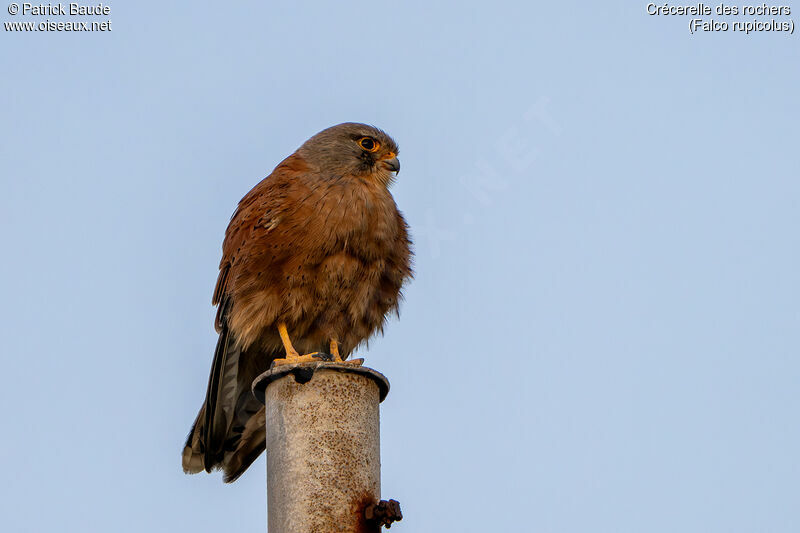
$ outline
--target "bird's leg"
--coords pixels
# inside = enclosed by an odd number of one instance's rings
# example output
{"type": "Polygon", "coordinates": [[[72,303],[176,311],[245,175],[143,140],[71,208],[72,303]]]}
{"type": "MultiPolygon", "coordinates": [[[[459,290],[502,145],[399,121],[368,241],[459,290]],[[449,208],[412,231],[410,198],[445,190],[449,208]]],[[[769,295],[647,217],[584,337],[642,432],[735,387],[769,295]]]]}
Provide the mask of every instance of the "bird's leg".
{"type": "Polygon", "coordinates": [[[334,362],[340,362],[343,360],[342,359],[339,352],[338,345],[338,341],[334,339],[330,339],[330,353],[334,358],[334,362]]]}
{"type": "Polygon", "coordinates": [[[286,325],[283,321],[278,324],[278,330],[286,352],[285,358],[272,360],[274,365],[293,364],[314,361],[319,361],[322,359],[317,356],[318,351],[300,356],[292,344],[288,333],[286,325]]]}
{"type": "Polygon", "coordinates": [[[338,341],[332,338],[330,341],[330,354],[334,357],[333,362],[339,363],[352,364],[357,366],[361,366],[365,360],[362,358],[346,361],[341,358],[339,351],[338,341]]]}

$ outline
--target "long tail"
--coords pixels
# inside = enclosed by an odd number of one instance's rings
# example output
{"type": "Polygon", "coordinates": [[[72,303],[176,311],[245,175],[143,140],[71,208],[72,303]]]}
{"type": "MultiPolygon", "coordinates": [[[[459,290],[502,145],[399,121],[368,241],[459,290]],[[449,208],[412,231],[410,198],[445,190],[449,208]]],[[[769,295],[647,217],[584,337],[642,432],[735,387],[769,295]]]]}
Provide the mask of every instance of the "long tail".
{"type": "Polygon", "coordinates": [[[261,372],[267,369],[276,354],[250,353],[241,351],[227,327],[223,326],[216,348],[205,401],[189,434],[183,452],[183,468],[186,473],[210,472],[215,469],[221,469],[225,472],[224,481],[231,482],[238,478],[265,449],[264,408],[253,396],[250,389],[253,379],[261,372]]]}
{"type": "Polygon", "coordinates": [[[219,336],[209,380],[204,409],[205,413],[204,434],[204,462],[206,471],[210,472],[214,465],[222,461],[226,438],[232,425],[236,399],[240,351],[226,325],[219,336]]]}

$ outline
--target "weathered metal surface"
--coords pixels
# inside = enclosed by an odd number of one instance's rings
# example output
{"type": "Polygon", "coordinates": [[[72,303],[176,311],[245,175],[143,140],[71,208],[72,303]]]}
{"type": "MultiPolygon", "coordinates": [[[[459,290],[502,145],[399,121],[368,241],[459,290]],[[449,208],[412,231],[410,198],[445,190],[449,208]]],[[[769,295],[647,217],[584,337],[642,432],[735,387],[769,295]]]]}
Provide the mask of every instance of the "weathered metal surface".
{"type": "MultiPolygon", "coordinates": [[[[302,383],[309,381],[316,370],[321,368],[329,370],[363,375],[375,381],[379,388],[379,401],[382,402],[388,394],[390,387],[388,379],[382,374],[368,367],[356,366],[351,363],[333,363],[329,361],[322,361],[293,365],[283,365],[274,367],[258,376],[252,384],[253,393],[261,403],[265,403],[265,390],[270,383],[289,374],[294,375],[297,382],[302,383]]],[[[320,354],[321,357],[331,357],[326,354],[320,354]]]]}
{"type": "Polygon", "coordinates": [[[366,510],[380,501],[379,402],[388,390],[388,382],[384,376],[368,368],[338,363],[316,362],[294,366],[278,367],[259,376],[253,383],[254,393],[266,403],[268,518],[268,533],[301,533],[378,532],[381,526],[380,521],[366,519],[366,510]]]}

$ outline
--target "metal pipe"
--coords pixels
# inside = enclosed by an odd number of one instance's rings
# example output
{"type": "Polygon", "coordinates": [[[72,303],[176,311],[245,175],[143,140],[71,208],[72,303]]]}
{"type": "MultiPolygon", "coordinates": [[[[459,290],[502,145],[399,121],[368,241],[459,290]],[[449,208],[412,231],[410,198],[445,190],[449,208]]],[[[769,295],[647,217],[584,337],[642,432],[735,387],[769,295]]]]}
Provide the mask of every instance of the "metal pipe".
{"type": "Polygon", "coordinates": [[[350,364],[323,362],[315,362],[296,365],[278,366],[259,376],[253,383],[253,392],[266,406],[268,533],[299,533],[378,532],[381,524],[366,519],[380,501],[380,463],[379,404],[388,393],[389,383],[383,375],[371,369],[350,364]]]}

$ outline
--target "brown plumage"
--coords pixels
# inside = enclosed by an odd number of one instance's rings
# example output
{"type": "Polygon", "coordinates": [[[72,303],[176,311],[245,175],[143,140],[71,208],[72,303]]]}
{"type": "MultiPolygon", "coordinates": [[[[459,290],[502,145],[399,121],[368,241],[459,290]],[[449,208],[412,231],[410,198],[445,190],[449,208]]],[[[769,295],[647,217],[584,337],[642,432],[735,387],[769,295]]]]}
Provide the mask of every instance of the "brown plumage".
{"type": "Polygon", "coordinates": [[[205,402],[191,430],[183,454],[183,468],[188,474],[222,468],[226,483],[237,479],[265,448],[264,409],[250,393],[251,381],[287,351],[277,326],[284,323],[292,344],[301,353],[328,352],[332,341],[337,341],[343,359],[376,332],[381,332],[388,314],[398,309],[402,285],[411,275],[411,252],[407,226],[388,189],[399,166],[396,143],[382,131],[364,124],[346,123],[326,129],[309,139],[242,199],[227,228],[213,304],[218,306],[215,326],[220,335],[216,349],[205,402]]]}

